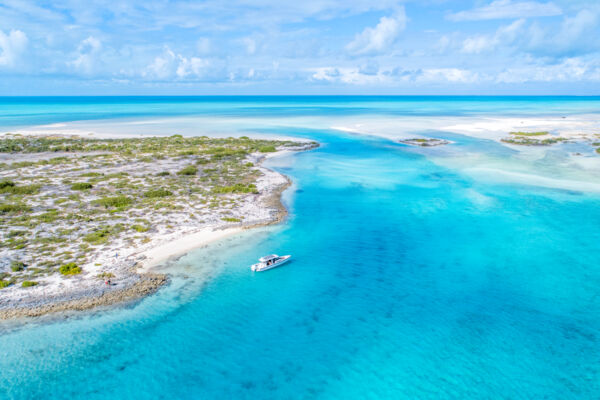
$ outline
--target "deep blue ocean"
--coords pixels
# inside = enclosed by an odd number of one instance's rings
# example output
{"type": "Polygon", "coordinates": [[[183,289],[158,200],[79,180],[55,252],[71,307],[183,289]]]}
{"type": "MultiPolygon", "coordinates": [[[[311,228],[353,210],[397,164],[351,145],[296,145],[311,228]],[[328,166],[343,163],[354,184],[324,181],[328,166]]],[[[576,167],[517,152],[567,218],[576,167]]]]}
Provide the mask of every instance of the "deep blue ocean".
{"type": "MultiPolygon", "coordinates": [[[[315,139],[322,144],[319,149],[269,161],[269,166],[291,177],[295,184],[283,195],[291,216],[281,225],[249,231],[196,251],[159,270],[172,274],[171,284],[154,295],[134,304],[91,312],[31,320],[28,324],[0,323],[0,399],[596,399],[600,398],[600,196],[597,192],[476,178],[431,156],[429,152],[381,138],[347,134],[324,127],[302,125],[290,117],[370,115],[379,118],[502,115],[564,115],[600,113],[600,98],[474,98],[313,97],[299,98],[227,98],[0,98],[0,132],[25,126],[82,120],[131,119],[161,116],[224,116],[232,120],[249,115],[276,122],[264,127],[263,132],[315,139]],[[248,267],[259,257],[272,252],[294,255],[292,263],[263,273],[252,273],[248,267]]],[[[462,151],[529,167],[532,173],[549,168],[562,150],[558,148],[528,164],[519,155],[496,142],[437,131],[436,136],[453,139],[452,152],[437,148],[437,157],[459,157],[462,151]]],[[[260,132],[260,121],[251,128],[260,132]]]]}

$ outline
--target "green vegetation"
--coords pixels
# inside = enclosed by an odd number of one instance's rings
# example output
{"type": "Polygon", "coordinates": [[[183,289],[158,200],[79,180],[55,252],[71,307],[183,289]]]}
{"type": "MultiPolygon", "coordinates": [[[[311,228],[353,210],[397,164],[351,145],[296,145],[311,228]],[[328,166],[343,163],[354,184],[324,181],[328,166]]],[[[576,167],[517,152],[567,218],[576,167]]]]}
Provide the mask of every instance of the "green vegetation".
{"type": "Polygon", "coordinates": [[[98,172],[87,172],[89,173],[85,173],[78,175],[81,177],[99,177],[103,176],[103,174],[98,172]]]}
{"type": "Polygon", "coordinates": [[[258,148],[259,152],[265,153],[272,152],[276,152],[276,150],[275,146],[271,145],[265,145],[267,146],[262,146],[258,148]]]}
{"type": "Polygon", "coordinates": [[[115,227],[101,227],[95,231],[84,236],[83,240],[93,245],[98,245],[102,244],[107,243],[111,235],[118,232],[118,229],[115,229],[115,227]]]}
{"type": "Polygon", "coordinates": [[[539,136],[548,135],[549,133],[548,131],[528,132],[517,131],[515,132],[510,132],[511,135],[524,136],[539,136]]]}
{"type": "Polygon", "coordinates": [[[0,289],[5,288],[13,284],[14,282],[14,280],[6,280],[2,279],[1,281],[0,279],[0,289]]]}
{"type": "Polygon", "coordinates": [[[256,194],[259,193],[255,184],[249,184],[245,185],[240,183],[236,183],[236,184],[228,186],[218,186],[213,188],[213,193],[217,194],[230,193],[252,193],[256,194]]]}
{"type": "Polygon", "coordinates": [[[126,207],[132,204],[133,200],[129,197],[125,196],[116,196],[112,197],[104,197],[94,201],[94,203],[105,207],[106,208],[119,208],[126,207]]]}
{"type": "Polygon", "coordinates": [[[93,186],[91,183],[87,182],[77,182],[79,183],[74,183],[71,187],[72,190],[87,190],[92,188],[93,186]]]}
{"type": "Polygon", "coordinates": [[[24,204],[16,204],[4,203],[0,203],[0,214],[17,213],[27,212],[30,211],[30,207],[24,204]]]}
{"type": "Polygon", "coordinates": [[[101,279],[106,279],[113,278],[116,276],[112,273],[108,272],[103,272],[97,275],[96,276],[101,279]]]}
{"type": "Polygon", "coordinates": [[[71,263],[64,264],[60,266],[59,270],[62,275],[74,275],[78,274],[82,272],[82,269],[73,262],[69,262],[71,263]]]}
{"type": "Polygon", "coordinates": [[[197,168],[191,165],[188,166],[177,172],[178,175],[182,175],[186,176],[195,175],[197,174],[198,170],[197,168]]]}
{"type": "Polygon", "coordinates": [[[25,265],[23,262],[15,260],[14,259],[11,263],[11,270],[14,272],[24,271],[25,265]]]}
{"type": "Polygon", "coordinates": [[[49,209],[44,213],[38,216],[39,221],[43,223],[51,223],[59,219],[60,215],[57,209],[49,209]]]}
{"type": "Polygon", "coordinates": [[[1,181],[0,182],[0,191],[2,191],[8,188],[14,187],[15,186],[14,182],[7,180],[3,180],[1,181]]]}
{"type": "Polygon", "coordinates": [[[23,281],[22,283],[22,287],[30,287],[35,286],[39,283],[38,282],[32,281],[23,281]]]}
{"type": "Polygon", "coordinates": [[[231,222],[241,222],[241,219],[232,217],[224,217],[220,219],[224,220],[222,221],[231,222]]]}
{"type": "Polygon", "coordinates": [[[525,137],[509,137],[507,138],[502,138],[501,141],[506,143],[520,145],[543,146],[551,145],[557,143],[567,141],[567,139],[560,137],[554,137],[540,140],[535,138],[525,137]]]}
{"type": "Polygon", "coordinates": [[[132,229],[136,231],[137,232],[145,232],[149,230],[150,228],[150,227],[146,225],[136,224],[134,225],[132,225],[132,229]]]}
{"type": "Polygon", "coordinates": [[[7,180],[3,180],[5,181],[0,181],[0,194],[25,195],[29,195],[34,194],[39,192],[41,185],[31,185],[17,186],[14,182],[7,180]]]}
{"type": "Polygon", "coordinates": [[[151,198],[160,198],[170,196],[174,195],[173,194],[172,192],[163,188],[158,188],[160,189],[155,189],[147,191],[144,193],[144,197],[151,198]]]}
{"type": "Polygon", "coordinates": [[[156,176],[161,176],[161,177],[165,176],[169,176],[170,174],[170,172],[168,171],[164,171],[157,173],[156,176]]]}

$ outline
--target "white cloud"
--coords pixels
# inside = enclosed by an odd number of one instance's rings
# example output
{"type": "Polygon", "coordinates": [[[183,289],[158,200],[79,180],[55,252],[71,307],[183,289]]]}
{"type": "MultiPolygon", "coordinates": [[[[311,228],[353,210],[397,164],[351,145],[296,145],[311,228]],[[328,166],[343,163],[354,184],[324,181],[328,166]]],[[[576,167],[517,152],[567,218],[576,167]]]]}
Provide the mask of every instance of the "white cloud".
{"type": "Polygon", "coordinates": [[[569,58],[558,64],[550,65],[530,65],[507,69],[498,74],[496,78],[496,83],[514,83],[537,82],[562,82],[591,81],[600,82],[600,64],[597,60],[585,61],[580,58],[569,58]]]}
{"type": "Polygon", "coordinates": [[[527,41],[524,49],[532,54],[559,58],[564,57],[573,57],[578,55],[596,52],[600,49],[600,43],[597,38],[600,33],[599,27],[600,15],[600,6],[593,9],[584,9],[572,16],[565,16],[559,26],[547,27],[541,26],[537,23],[532,24],[527,33],[527,41]]]}
{"type": "Polygon", "coordinates": [[[164,53],[161,55],[156,57],[152,63],[142,72],[142,76],[147,78],[166,79],[172,76],[177,67],[176,62],[177,57],[176,57],[175,53],[168,48],[165,48],[164,53]]]}
{"type": "Polygon", "coordinates": [[[494,0],[489,5],[469,10],[463,11],[448,15],[447,18],[452,21],[471,21],[496,19],[517,18],[546,17],[560,15],[562,14],[562,10],[552,2],[544,3],[533,1],[514,2],[511,0],[494,0]]]}
{"type": "Polygon", "coordinates": [[[520,19],[507,26],[502,26],[496,31],[494,35],[477,35],[466,38],[462,44],[461,52],[469,54],[477,54],[485,52],[490,52],[495,50],[500,46],[506,46],[511,44],[518,38],[520,33],[522,33],[525,23],[525,19],[520,19]]]}
{"type": "MultiPolygon", "coordinates": [[[[562,22],[560,31],[556,39],[562,42],[563,45],[573,44],[577,40],[587,31],[598,26],[598,22],[599,16],[597,12],[596,13],[586,9],[580,11],[573,17],[566,17],[562,22]]],[[[598,40],[597,36],[594,40],[598,40]]]]}
{"type": "Polygon", "coordinates": [[[434,68],[430,69],[425,69],[415,78],[416,82],[427,83],[473,83],[479,80],[478,74],[468,70],[453,68],[434,68]]]}
{"type": "Polygon", "coordinates": [[[325,67],[312,69],[313,74],[311,76],[311,80],[331,82],[332,83],[339,82],[347,84],[358,85],[374,84],[381,83],[388,80],[388,76],[380,70],[376,73],[365,74],[358,68],[347,68],[325,67]]]}
{"type": "Polygon", "coordinates": [[[166,47],[161,55],[154,58],[153,62],[142,71],[142,77],[152,80],[152,79],[165,80],[173,78],[184,80],[182,79],[198,78],[204,75],[206,69],[209,65],[208,61],[204,59],[196,57],[186,57],[180,54],[173,52],[170,48],[166,47]]]}
{"type": "Polygon", "coordinates": [[[208,66],[208,62],[200,58],[195,57],[187,58],[180,55],[178,56],[179,64],[176,70],[176,75],[180,78],[184,78],[189,76],[193,76],[198,77],[202,75],[204,68],[208,66]]]}
{"type": "Polygon", "coordinates": [[[96,68],[97,60],[96,62],[96,57],[100,51],[102,46],[101,42],[93,36],[89,36],[79,44],[76,57],[71,61],[66,64],[70,66],[79,72],[86,74],[91,74],[96,68]]]}
{"type": "Polygon", "coordinates": [[[25,50],[28,43],[28,39],[25,33],[19,30],[11,30],[9,34],[6,34],[0,30],[0,66],[9,67],[13,67],[25,50]]]}
{"type": "Polygon", "coordinates": [[[398,68],[379,68],[375,71],[368,68],[365,70],[361,68],[335,67],[324,67],[314,69],[311,78],[312,80],[329,82],[333,83],[337,82],[354,85],[383,84],[387,84],[392,85],[402,83],[412,82],[421,84],[474,83],[480,81],[481,77],[478,73],[468,70],[456,68],[430,68],[414,70],[398,68]]]}
{"type": "Polygon", "coordinates": [[[246,52],[250,55],[254,54],[256,51],[256,42],[254,39],[247,37],[245,38],[243,38],[242,41],[246,48],[246,52]]]}
{"type": "Polygon", "coordinates": [[[382,17],[379,22],[374,28],[368,27],[361,33],[356,35],[353,41],[348,44],[346,48],[351,54],[360,55],[375,53],[381,52],[387,50],[390,45],[394,43],[400,32],[404,30],[406,26],[407,18],[403,6],[392,17],[382,17]]]}

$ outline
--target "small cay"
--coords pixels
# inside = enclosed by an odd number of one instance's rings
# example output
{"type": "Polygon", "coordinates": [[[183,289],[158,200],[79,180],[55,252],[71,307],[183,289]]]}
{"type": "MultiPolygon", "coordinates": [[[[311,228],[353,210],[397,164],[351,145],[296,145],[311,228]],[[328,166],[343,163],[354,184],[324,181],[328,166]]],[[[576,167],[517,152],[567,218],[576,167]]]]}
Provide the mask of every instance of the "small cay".
{"type": "Polygon", "coordinates": [[[260,166],[268,155],[284,150],[300,151],[318,147],[317,143],[280,140],[254,140],[246,137],[234,138],[185,137],[181,136],[105,139],[92,139],[76,137],[3,135],[0,140],[0,318],[34,316],[56,311],[84,309],[137,298],[152,293],[168,280],[162,275],[137,272],[152,248],[208,228],[249,227],[277,222],[285,213],[279,200],[280,192],[290,184],[285,176],[260,166]]]}
{"type": "Polygon", "coordinates": [[[443,139],[429,138],[410,138],[412,139],[399,140],[399,143],[415,146],[428,147],[438,146],[442,145],[446,145],[452,143],[452,142],[443,139]]]}

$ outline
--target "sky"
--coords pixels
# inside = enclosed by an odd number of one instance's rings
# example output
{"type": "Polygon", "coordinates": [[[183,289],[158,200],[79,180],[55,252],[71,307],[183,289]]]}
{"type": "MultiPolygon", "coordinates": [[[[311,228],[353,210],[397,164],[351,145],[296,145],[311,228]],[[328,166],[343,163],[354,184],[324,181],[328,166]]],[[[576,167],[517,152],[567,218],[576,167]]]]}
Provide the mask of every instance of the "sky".
{"type": "Polygon", "coordinates": [[[0,0],[0,95],[111,95],[356,94],[435,95],[478,94],[482,95],[527,94],[600,95],[600,0],[482,0],[462,1],[440,0],[403,1],[395,0],[208,0],[204,1],[132,0],[37,0],[0,0]]]}

